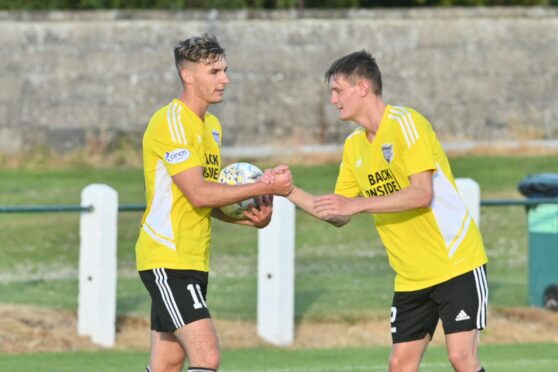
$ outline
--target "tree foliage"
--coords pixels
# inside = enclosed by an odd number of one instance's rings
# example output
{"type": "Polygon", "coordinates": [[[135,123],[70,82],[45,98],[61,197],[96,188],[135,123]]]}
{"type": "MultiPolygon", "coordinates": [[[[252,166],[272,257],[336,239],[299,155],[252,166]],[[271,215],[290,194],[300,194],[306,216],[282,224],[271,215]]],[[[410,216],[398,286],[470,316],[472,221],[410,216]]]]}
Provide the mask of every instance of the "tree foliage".
{"type": "Polygon", "coordinates": [[[0,9],[9,10],[90,10],[113,9],[166,9],[170,10],[205,9],[241,9],[245,8],[260,9],[285,9],[296,8],[301,9],[320,8],[324,9],[349,8],[404,7],[443,6],[511,6],[558,5],[558,0],[0,0],[0,9]]]}

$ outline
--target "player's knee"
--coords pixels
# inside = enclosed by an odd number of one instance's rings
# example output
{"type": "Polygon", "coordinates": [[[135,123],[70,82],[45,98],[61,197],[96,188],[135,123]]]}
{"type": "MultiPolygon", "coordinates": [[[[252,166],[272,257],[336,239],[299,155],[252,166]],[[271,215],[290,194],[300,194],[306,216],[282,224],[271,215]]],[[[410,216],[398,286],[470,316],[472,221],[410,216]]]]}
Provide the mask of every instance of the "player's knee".
{"type": "Polygon", "coordinates": [[[454,350],[448,353],[448,358],[453,367],[457,370],[461,370],[466,369],[470,365],[475,365],[475,358],[472,352],[464,350],[454,350]]]}
{"type": "Polygon", "coordinates": [[[185,363],[185,353],[168,353],[163,356],[155,357],[151,357],[150,364],[146,370],[146,372],[171,371],[182,371],[185,363]]]}
{"type": "Polygon", "coordinates": [[[172,358],[173,359],[169,359],[155,363],[151,362],[150,368],[145,370],[151,372],[166,371],[182,371],[185,361],[184,359],[172,358]]]}
{"type": "Polygon", "coordinates": [[[192,361],[192,366],[189,368],[193,368],[195,367],[199,368],[203,368],[211,370],[217,370],[220,364],[221,359],[219,350],[213,350],[208,352],[201,358],[195,361],[196,362],[192,361]]]}
{"type": "Polygon", "coordinates": [[[208,362],[209,367],[215,369],[213,370],[217,370],[220,365],[221,359],[221,358],[219,350],[218,350],[210,354],[210,356],[208,362]]]}
{"type": "Polygon", "coordinates": [[[407,371],[412,370],[415,365],[417,370],[418,368],[418,364],[400,357],[396,355],[391,355],[389,361],[389,371],[392,372],[407,371]]]}
{"type": "Polygon", "coordinates": [[[397,357],[392,355],[389,359],[389,371],[391,372],[395,372],[399,370],[401,365],[401,363],[400,358],[397,357]]]}

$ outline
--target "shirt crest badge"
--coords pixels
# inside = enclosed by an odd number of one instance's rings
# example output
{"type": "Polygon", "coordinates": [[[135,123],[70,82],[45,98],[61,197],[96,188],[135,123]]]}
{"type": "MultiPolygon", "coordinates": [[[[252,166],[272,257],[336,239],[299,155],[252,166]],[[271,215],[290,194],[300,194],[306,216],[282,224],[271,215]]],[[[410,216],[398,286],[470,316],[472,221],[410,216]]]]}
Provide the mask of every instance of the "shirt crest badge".
{"type": "Polygon", "coordinates": [[[213,137],[216,143],[220,146],[221,142],[220,144],[220,133],[215,129],[213,129],[212,132],[213,137]]]}
{"type": "Polygon", "coordinates": [[[383,144],[381,147],[384,159],[385,159],[388,164],[390,164],[393,159],[394,155],[393,152],[393,144],[383,144]]]}

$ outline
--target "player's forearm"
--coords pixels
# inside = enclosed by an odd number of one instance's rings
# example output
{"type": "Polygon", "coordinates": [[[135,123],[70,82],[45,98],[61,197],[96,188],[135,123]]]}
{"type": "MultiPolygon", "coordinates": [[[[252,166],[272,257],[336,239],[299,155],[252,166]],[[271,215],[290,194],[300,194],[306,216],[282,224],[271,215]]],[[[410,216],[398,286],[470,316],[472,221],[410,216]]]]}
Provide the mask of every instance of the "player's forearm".
{"type": "Polygon", "coordinates": [[[385,196],[373,197],[364,199],[359,212],[372,213],[393,213],[402,212],[410,210],[429,207],[432,200],[432,194],[420,188],[411,186],[395,193],[385,196]]]}
{"type": "Polygon", "coordinates": [[[314,210],[313,206],[313,202],[314,196],[299,188],[295,186],[292,191],[287,197],[288,199],[298,207],[302,209],[309,214],[317,218],[318,218],[314,210]]]}
{"type": "Polygon", "coordinates": [[[271,193],[274,191],[266,184],[258,182],[256,183],[241,185],[229,185],[205,181],[193,192],[184,193],[192,205],[197,208],[214,208],[238,202],[246,199],[271,193]]]}
{"type": "Polygon", "coordinates": [[[232,223],[240,225],[249,226],[253,226],[253,224],[248,220],[241,220],[235,219],[226,215],[218,208],[213,208],[212,211],[211,216],[215,218],[228,223],[232,223]]]}
{"type": "Polygon", "coordinates": [[[361,209],[360,212],[377,213],[394,213],[429,207],[431,205],[433,197],[433,188],[432,173],[434,172],[429,170],[409,176],[410,184],[409,186],[399,191],[389,195],[377,197],[367,198],[363,205],[356,207],[361,209]]]}
{"type": "Polygon", "coordinates": [[[289,172],[279,175],[274,183],[267,183],[259,182],[241,185],[228,185],[219,183],[209,182],[203,178],[201,167],[194,167],[179,173],[172,176],[172,180],[193,206],[197,208],[212,208],[230,204],[254,197],[269,194],[287,195],[292,188],[292,177],[289,172]]]}
{"type": "Polygon", "coordinates": [[[337,227],[345,225],[350,219],[350,217],[346,218],[338,216],[332,218],[326,219],[321,218],[317,213],[314,207],[314,200],[315,196],[295,186],[292,191],[288,197],[290,201],[309,214],[316,218],[329,223],[337,227]]]}

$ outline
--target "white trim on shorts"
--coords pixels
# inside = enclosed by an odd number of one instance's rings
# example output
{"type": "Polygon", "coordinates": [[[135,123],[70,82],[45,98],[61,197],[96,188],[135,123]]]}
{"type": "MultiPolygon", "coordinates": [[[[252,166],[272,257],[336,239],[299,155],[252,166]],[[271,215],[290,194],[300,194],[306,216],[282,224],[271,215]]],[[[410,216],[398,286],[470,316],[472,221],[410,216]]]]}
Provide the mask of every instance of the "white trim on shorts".
{"type": "Polygon", "coordinates": [[[476,321],[476,325],[477,329],[484,329],[486,326],[487,309],[488,297],[488,289],[486,275],[483,265],[473,270],[478,299],[478,307],[476,321]]]}
{"type": "Polygon", "coordinates": [[[185,324],[174,298],[170,287],[168,284],[168,278],[164,268],[157,269],[153,269],[154,274],[156,279],[155,282],[159,290],[164,303],[167,310],[172,320],[174,325],[177,329],[183,327],[185,324]]]}

